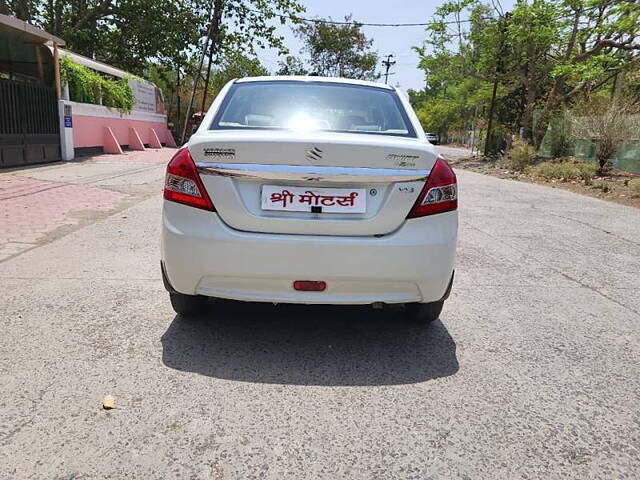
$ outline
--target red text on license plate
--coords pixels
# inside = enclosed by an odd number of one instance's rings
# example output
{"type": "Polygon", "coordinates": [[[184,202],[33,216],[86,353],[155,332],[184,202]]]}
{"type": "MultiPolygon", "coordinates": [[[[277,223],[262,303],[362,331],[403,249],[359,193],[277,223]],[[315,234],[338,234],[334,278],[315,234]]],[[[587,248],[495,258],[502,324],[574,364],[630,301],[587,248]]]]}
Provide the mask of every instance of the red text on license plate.
{"type": "Polygon", "coordinates": [[[300,187],[264,185],[262,189],[261,206],[263,210],[272,210],[305,212],[320,211],[324,213],[364,213],[366,209],[366,189],[300,187]]]}

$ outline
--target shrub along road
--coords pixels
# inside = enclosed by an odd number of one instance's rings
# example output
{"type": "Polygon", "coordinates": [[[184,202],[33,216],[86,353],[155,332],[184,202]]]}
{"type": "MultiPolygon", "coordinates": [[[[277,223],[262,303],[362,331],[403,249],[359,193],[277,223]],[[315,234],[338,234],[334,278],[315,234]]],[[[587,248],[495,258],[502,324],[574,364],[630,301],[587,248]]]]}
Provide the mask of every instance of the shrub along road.
{"type": "MultiPolygon", "coordinates": [[[[136,196],[130,207],[106,217],[101,213],[78,229],[0,262],[2,341],[0,345],[0,477],[5,478],[404,478],[630,478],[640,470],[640,379],[636,371],[640,359],[639,210],[545,187],[459,171],[461,234],[455,287],[439,322],[426,329],[405,325],[396,313],[357,308],[227,305],[191,322],[174,316],[158,275],[160,196],[136,196]],[[115,395],[115,410],[102,410],[104,395],[115,395]]],[[[151,173],[143,171],[118,178],[134,186],[151,173]]]]}

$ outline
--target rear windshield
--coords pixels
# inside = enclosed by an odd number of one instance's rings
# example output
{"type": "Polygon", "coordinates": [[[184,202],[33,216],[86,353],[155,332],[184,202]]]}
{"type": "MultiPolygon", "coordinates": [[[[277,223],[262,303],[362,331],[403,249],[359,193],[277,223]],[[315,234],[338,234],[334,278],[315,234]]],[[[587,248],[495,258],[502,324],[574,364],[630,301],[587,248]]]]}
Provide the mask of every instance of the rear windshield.
{"type": "Polygon", "coordinates": [[[278,81],[235,83],[226,96],[211,126],[211,130],[230,129],[288,129],[296,131],[325,131],[389,135],[415,137],[415,133],[395,91],[376,87],[319,82],[278,81]]]}

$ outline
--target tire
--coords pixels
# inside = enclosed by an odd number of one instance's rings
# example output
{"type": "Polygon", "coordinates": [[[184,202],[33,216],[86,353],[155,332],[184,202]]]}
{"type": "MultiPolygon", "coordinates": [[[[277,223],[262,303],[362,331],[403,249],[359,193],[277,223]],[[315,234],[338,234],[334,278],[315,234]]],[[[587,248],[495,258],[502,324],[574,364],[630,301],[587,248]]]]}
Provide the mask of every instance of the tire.
{"type": "Polygon", "coordinates": [[[444,300],[428,303],[410,303],[405,306],[406,317],[411,323],[427,325],[438,319],[444,304],[444,300]]]}
{"type": "Polygon", "coordinates": [[[186,295],[179,293],[170,293],[170,301],[175,312],[181,316],[188,317],[194,316],[204,312],[207,308],[207,298],[203,296],[186,295]]]}

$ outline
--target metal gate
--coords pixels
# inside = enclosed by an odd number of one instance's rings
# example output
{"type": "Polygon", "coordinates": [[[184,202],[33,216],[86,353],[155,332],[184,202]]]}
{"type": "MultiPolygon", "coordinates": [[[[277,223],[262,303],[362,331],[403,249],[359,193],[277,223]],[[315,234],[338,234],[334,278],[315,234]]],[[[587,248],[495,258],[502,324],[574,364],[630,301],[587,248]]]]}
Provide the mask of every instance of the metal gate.
{"type": "Polygon", "coordinates": [[[27,165],[60,160],[60,145],[58,107],[54,88],[35,84],[20,82],[4,79],[0,79],[0,168],[27,165]]]}

